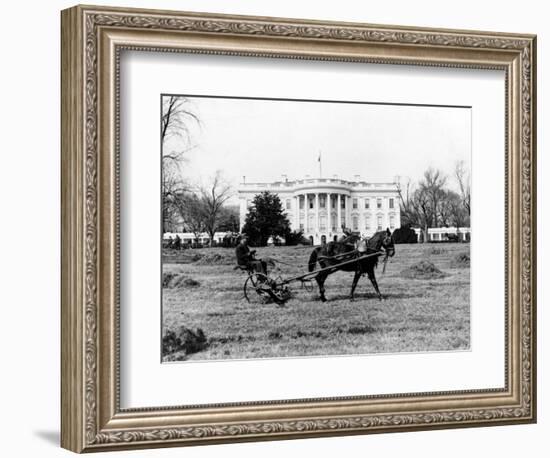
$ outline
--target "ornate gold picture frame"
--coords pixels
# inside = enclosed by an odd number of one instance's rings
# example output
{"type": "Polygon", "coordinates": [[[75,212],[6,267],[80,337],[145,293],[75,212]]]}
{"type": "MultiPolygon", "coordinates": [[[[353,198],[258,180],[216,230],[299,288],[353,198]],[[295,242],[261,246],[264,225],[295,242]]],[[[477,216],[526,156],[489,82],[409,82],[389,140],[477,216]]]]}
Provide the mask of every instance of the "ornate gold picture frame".
{"type": "Polygon", "coordinates": [[[535,422],[536,418],[536,219],[536,36],[529,35],[357,24],[85,6],[78,6],[62,11],[62,338],[62,447],[79,452],[260,440],[267,440],[535,422]],[[250,403],[124,409],[120,407],[119,302],[119,199],[119,60],[122,50],[223,55],[496,70],[505,71],[505,138],[506,170],[505,273],[505,388],[370,396],[349,396],[277,401],[260,399],[250,403]]]}

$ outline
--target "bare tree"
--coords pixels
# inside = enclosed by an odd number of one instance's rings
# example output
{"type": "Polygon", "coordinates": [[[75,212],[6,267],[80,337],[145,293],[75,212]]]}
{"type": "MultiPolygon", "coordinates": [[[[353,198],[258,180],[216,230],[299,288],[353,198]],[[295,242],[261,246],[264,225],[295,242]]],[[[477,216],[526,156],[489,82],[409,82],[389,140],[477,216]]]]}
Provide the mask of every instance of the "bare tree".
{"type": "Polygon", "coordinates": [[[438,217],[439,224],[444,227],[448,227],[448,226],[452,225],[453,217],[451,206],[451,202],[454,192],[445,190],[444,189],[442,198],[439,203],[439,205],[437,209],[438,217]]]}
{"type": "Polygon", "coordinates": [[[183,140],[183,142],[188,143],[190,139],[190,122],[193,121],[200,126],[200,121],[198,117],[193,111],[188,108],[189,101],[186,97],[178,96],[164,96],[162,102],[161,133],[161,140],[163,143],[171,137],[177,137],[183,140]]]}
{"type": "Polygon", "coordinates": [[[240,223],[239,216],[240,212],[238,206],[227,205],[221,208],[219,219],[218,231],[237,233],[239,230],[240,223]]]}
{"type": "Polygon", "coordinates": [[[214,239],[214,235],[219,225],[221,219],[223,206],[227,200],[232,196],[232,189],[228,183],[224,181],[223,177],[220,171],[217,171],[210,184],[206,186],[201,186],[199,190],[199,194],[202,205],[205,218],[205,225],[206,231],[209,235],[212,242],[214,239]]]}
{"type": "Polygon", "coordinates": [[[209,185],[197,186],[189,190],[185,190],[175,193],[173,200],[173,205],[177,214],[183,221],[186,230],[194,233],[197,240],[204,231],[208,233],[213,242],[215,233],[227,214],[226,208],[223,206],[232,195],[231,188],[223,179],[221,172],[218,170],[209,185]]]}
{"type": "Polygon", "coordinates": [[[163,228],[163,232],[166,232],[174,223],[178,215],[181,216],[178,207],[180,194],[188,189],[181,177],[177,164],[173,163],[169,163],[167,164],[163,164],[161,185],[162,187],[162,206],[163,228]]]}
{"type": "Polygon", "coordinates": [[[458,229],[463,226],[467,219],[467,215],[463,205],[461,196],[452,190],[446,190],[444,199],[440,203],[439,215],[441,223],[445,226],[455,226],[457,229],[457,236],[458,234],[458,229]]]}
{"type": "Polygon", "coordinates": [[[200,236],[206,229],[204,208],[201,200],[198,196],[191,192],[181,192],[176,195],[174,199],[174,207],[176,210],[178,215],[183,219],[186,229],[193,233],[197,242],[200,236]]]}
{"type": "Polygon", "coordinates": [[[469,223],[469,178],[462,163],[455,170],[455,176],[462,177],[459,181],[460,194],[446,188],[447,177],[439,170],[430,167],[424,173],[421,181],[416,185],[408,178],[404,187],[398,179],[397,188],[400,200],[401,218],[403,224],[408,224],[421,229],[424,241],[427,241],[429,227],[452,226],[461,227],[469,223]]]}
{"type": "Polygon", "coordinates": [[[460,195],[454,192],[450,191],[448,197],[446,201],[446,205],[449,211],[451,218],[452,223],[457,229],[457,236],[459,233],[459,228],[464,226],[466,221],[468,217],[464,208],[462,199],[460,195]]]}
{"type": "Polygon", "coordinates": [[[414,213],[416,220],[416,224],[421,228],[424,243],[428,241],[428,228],[430,227],[433,220],[433,210],[431,200],[427,190],[423,187],[419,187],[414,193],[411,200],[414,213]]]}
{"type": "Polygon", "coordinates": [[[412,181],[409,177],[403,187],[400,177],[397,178],[397,188],[400,201],[400,209],[402,225],[418,226],[420,225],[418,215],[415,208],[413,200],[415,189],[412,181]]]}
{"type": "Polygon", "coordinates": [[[471,176],[469,171],[466,167],[464,161],[457,161],[455,168],[455,177],[458,184],[463,205],[469,217],[471,213],[471,176]]]}
{"type": "Polygon", "coordinates": [[[189,189],[183,178],[180,167],[184,160],[184,154],[192,148],[190,141],[190,124],[200,125],[200,121],[196,114],[187,107],[189,101],[185,97],[171,96],[164,96],[162,100],[161,133],[162,157],[162,199],[163,231],[166,231],[173,221],[174,216],[180,213],[176,206],[176,196],[189,189]],[[169,147],[168,141],[171,137],[179,139],[175,143],[175,149],[169,147]]]}
{"type": "Polygon", "coordinates": [[[429,167],[424,173],[423,179],[420,183],[420,188],[423,189],[429,199],[432,210],[432,222],[430,223],[430,227],[438,227],[438,209],[441,201],[444,199],[445,195],[444,187],[446,183],[446,177],[440,170],[429,167]]]}

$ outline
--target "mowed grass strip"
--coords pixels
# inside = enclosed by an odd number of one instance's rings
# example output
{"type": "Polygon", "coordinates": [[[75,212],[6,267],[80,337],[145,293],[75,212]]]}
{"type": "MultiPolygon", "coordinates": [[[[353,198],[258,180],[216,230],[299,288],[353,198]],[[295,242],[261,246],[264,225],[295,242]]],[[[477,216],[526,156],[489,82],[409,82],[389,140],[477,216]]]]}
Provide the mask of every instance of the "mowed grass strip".
{"type": "MultiPolygon", "coordinates": [[[[456,263],[457,257],[469,252],[469,244],[442,244],[396,245],[396,256],[388,262],[385,275],[381,264],[376,271],[378,282],[385,301],[378,301],[368,277],[361,278],[356,291],[356,301],[350,302],[349,297],[353,274],[340,271],[328,277],[325,285],[328,302],[323,303],[319,300],[317,284],[313,282],[313,292],[300,287],[300,283],[292,283],[293,298],[282,308],[272,303],[249,304],[244,298],[243,289],[246,274],[234,269],[234,250],[221,248],[190,250],[180,256],[196,261],[183,263],[174,256],[163,265],[163,272],[178,274],[197,281],[201,286],[163,289],[163,329],[174,329],[182,325],[192,329],[201,328],[208,339],[208,347],[201,352],[190,354],[173,354],[166,356],[164,360],[198,360],[264,358],[408,352],[467,350],[470,344],[470,264],[456,263]],[[411,279],[402,277],[401,271],[423,260],[430,262],[448,275],[442,279],[411,279]]],[[[270,276],[286,278],[306,273],[311,247],[271,247],[257,250],[259,257],[271,257],[287,263],[270,272],[270,276]]]]}

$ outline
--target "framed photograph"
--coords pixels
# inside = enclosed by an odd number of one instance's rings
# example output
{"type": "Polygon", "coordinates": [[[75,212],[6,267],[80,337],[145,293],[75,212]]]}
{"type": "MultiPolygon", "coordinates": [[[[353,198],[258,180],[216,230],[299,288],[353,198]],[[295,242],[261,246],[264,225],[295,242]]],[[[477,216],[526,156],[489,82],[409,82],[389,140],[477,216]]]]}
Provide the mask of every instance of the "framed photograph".
{"type": "Polygon", "coordinates": [[[536,122],[536,36],[530,35],[84,6],[62,11],[62,447],[79,452],[536,422],[536,122]]]}

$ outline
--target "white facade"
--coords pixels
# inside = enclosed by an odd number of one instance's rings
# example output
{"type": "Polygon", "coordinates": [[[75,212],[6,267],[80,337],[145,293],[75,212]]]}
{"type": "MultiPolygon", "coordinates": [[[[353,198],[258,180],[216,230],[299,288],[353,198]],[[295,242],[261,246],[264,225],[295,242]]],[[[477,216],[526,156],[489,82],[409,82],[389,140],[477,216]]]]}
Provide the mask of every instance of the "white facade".
{"type": "Polygon", "coordinates": [[[317,244],[335,239],[343,234],[343,227],[359,233],[363,236],[370,236],[380,230],[388,228],[392,231],[400,226],[400,212],[397,185],[393,183],[368,183],[359,179],[355,181],[349,181],[336,178],[307,178],[293,181],[284,180],[271,183],[241,183],[238,189],[240,216],[240,226],[242,230],[248,210],[255,196],[259,193],[266,191],[278,194],[291,225],[292,230],[303,230],[304,236],[317,244]]]}

